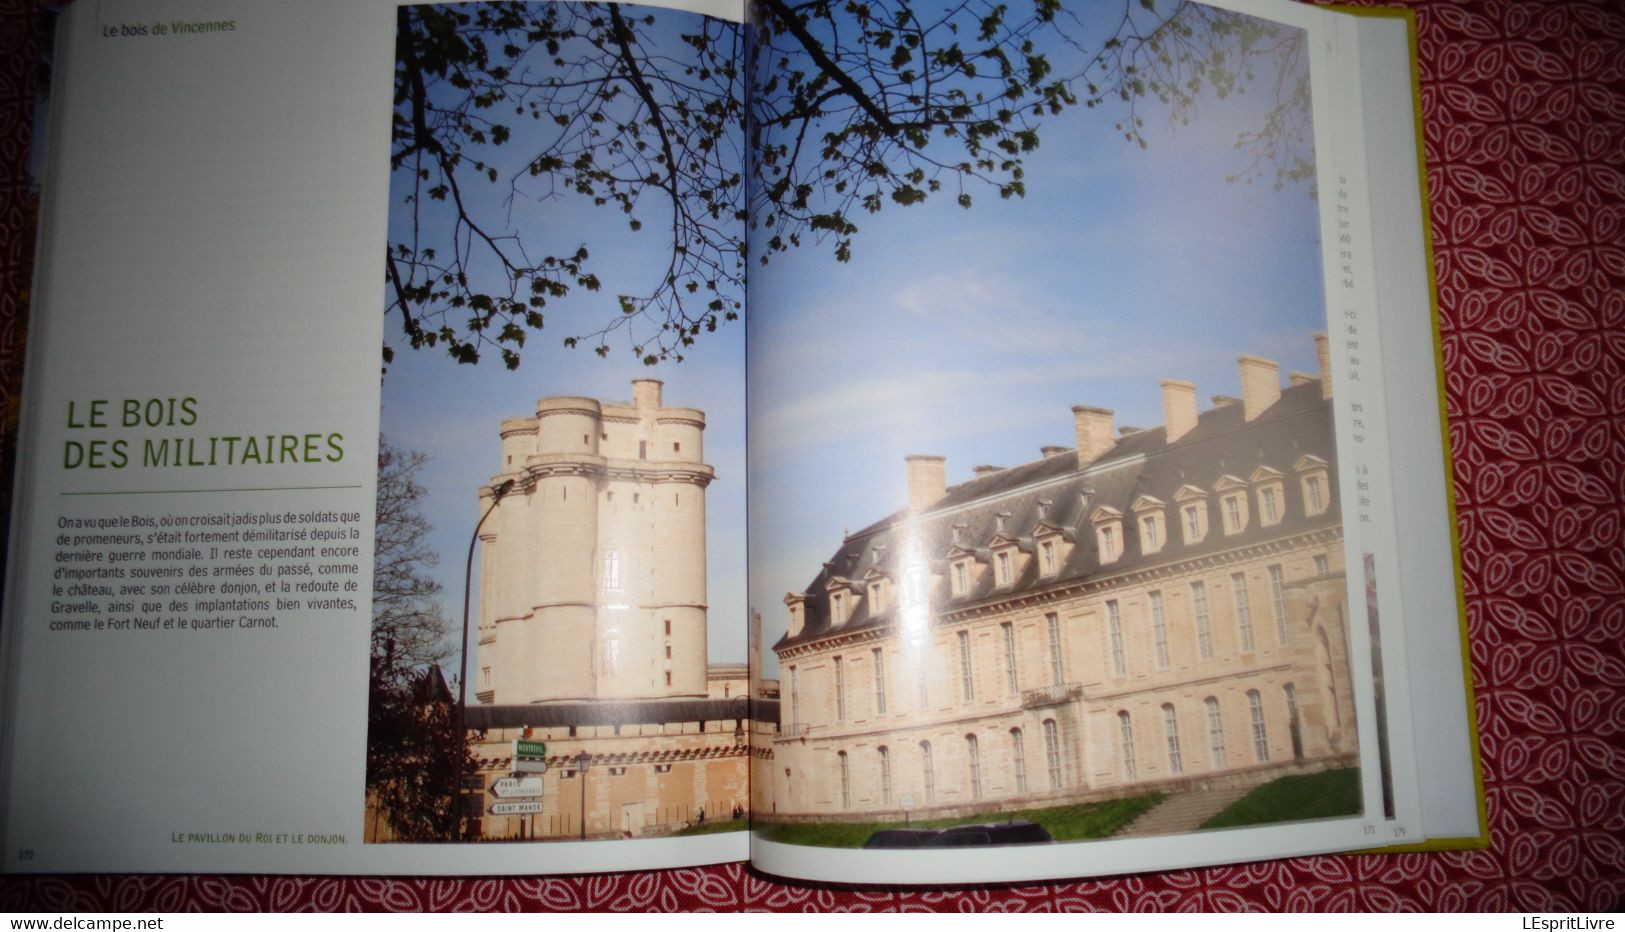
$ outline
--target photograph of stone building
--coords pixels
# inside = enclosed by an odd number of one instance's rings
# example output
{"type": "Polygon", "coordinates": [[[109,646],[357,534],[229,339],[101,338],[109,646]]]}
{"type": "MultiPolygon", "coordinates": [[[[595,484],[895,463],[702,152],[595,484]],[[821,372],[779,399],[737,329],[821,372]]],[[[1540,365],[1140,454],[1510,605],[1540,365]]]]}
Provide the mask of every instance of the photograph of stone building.
{"type": "Polygon", "coordinates": [[[482,561],[478,579],[478,642],[468,715],[478,776],[468,787],[482,809],[469,835],[501,839],[639,837],[740,818],[748,806],[747,673],[744,663],[711,665],[707,661],[706,490],[715,473],[704,461],[704,411],[664,405],[661,380],[636,379],[630,403],[558,396],[537,401],[534,415],[501,422],[501,468],[480,491],[482,561]],[[539,774],[534,796],[503,795],[498,781],[539,774]],[[545,748],[546,770],[514,761],[518,741],[545,748]]]}
{"type": "Polygon", "coordinates": [[[996,814],[1148,793],[1207,795],[1217,806],[1281,776],[1355,767],[1358,742],[1349,661],[1347,591],[1326,337],[1317,335],[1318,374],[1291,373],[1284,388],[1277,363],[1257,356],[1239,356],[1240,397],[1216,396],[1204,407],[1190,381],[1162,380],[1163,426],[1119,427],[1111,409],[1072,407],[1076,445],[1044,447],[1038,460],[1011,467],[977,466],[971,479],[949,487],[942,456],[908,456],[906,507],[848,535],[804,589],[784,596],[785,634],[771,648],[780,669],[779,721],[756,772],[774,820],[890,822],[996,814]]]}

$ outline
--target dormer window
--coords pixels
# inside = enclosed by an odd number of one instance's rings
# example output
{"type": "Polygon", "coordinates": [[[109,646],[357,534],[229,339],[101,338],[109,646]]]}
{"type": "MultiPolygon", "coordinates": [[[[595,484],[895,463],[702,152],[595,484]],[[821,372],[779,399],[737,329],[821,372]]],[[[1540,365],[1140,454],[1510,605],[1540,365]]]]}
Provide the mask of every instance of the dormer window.
{"type": "Polygon", "coordinates": [[[1137,517],[1142,554],[1154,554],[1160,552],[1164,544],[1166,537],[1164,522],[1165,503],[1150,495],[1142,495],[1134,502],[1132,509],[1137,517]]]}
{"type": "Polygon", "coordinates": [[[1226,475],[1221,477],[1215,485],[1215,491],[1219,496],[1219,500],[1223,531],[1227,535],[1237,534],[1245,530],[1249,525],[1250,517],[1246,494],[1247,486],[1240,478],[1232,475],[1226,475]]]}
{"type": "MultiPolygon", "coordinates": [[[[787,634],[791,637],[798,636],[801,632],[804,624],[805,616],[804,610],[805,596],[798,593],[788,593],[785,597],[784,601],[787,607],[787,634]]],[[[667,621],[666,634],[670,636],[670,622],[667,621]]]]}
{"type": "Polygon", "coordinates": [[[1012,580],[1012,563],[1011,554],[1007,551],[996,554],[995,559],[995,574],[996,584],[1002,586],[1009,585],[1012,580]]]}
{"type": "Polygon", "coordinates": [[[1254,490],[1258,508],[1259,521],[1262,526],[1269,527],[1278,524],[1283,518],[1284,492],[1283,474],[1267,466],[1261,466],[1249,477],[1254,490]]]}
{"type": "Polygon", "coordinates": [[[1096,532],[1100,563],[1105,564],[1114,562],[1123,554],[1122,512],[1107,505],[1096,509],[1091,517],[1096,532]]]}
{"type": "Polygon", "coordinates": [[[1046,540],[1039,544],[1040,567],[1041,575],[1050,576],[1058,572],[1058,549],[1055,540],[1046,540]]]}
{"type": "Polygon", "coordinates": [[[926,573],[924,568],[920,566],[912,566],[904,574],[904,603],[906,608],[924,608],[926,601],[926,573]]]}
{"type": "Polygon", "coordinates": [[[837,592],[831,594],[830,601],[830,621],[832,626],[838,626],[846,621],[846,600],[845,593],[837,592]]]}
{"type": "Polygon", "coordinates": [[[1329,475],[1329,467],[1326,461],[1314,455],[1305,455],[1298,460],[1294,467],[1299,476],[1304,506],[1306,515],[1313,517],[1325,513],[1329,505],[1331,491],[1329,475]]]}
{"type": "Polygon", "coordinates": [[[1188,546],[1202,542],[1207,534],[1208,507],[1205,492],[1195,486],[1185,485],[1173,495],[1178,511],[1183,543],[1188,546]]]}
{"type": "Polygon", "coordinates": [[[870,613],[874,615],[884,611],[884,581],[877,579],[870,582],[868,588],[868,596],[870,604],[870,613]]]}
{"type": "Polygon", "coordinates": [[[951,584],[953,596],[961,596],[967,593],[969,589],[969,560],[956,561],[952,566],[951,584]]]}

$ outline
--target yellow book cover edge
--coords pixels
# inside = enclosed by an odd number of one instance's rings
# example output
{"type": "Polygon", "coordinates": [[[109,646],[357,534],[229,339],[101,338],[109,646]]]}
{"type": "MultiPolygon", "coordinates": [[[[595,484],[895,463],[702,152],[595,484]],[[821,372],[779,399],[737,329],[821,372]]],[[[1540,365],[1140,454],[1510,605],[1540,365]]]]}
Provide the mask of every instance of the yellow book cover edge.
{"type": "Polygon", "coordinates": [[[1479,739],[1462,568],[1462,561],[1450,435],[1445,403],[1445,380],[1437,277],[1429,206],[1430,202],[1425,153],[1416,20],[1415,12],[1411,9],[1352,7],[1334,4],[1323,7],[1353,16],[1401,19],[1405,21],[1409,51],[1412,103],[1422,233],[1426,258],[1437,387],[1437,396],[1448,516],[1452,528],[1451,543],[1455,591],[1460,631],[1460,646],[1465,695],[1468,734],[1480,830],[1477,836],[1443,837],[1416,843],[1361,850],[1355,853],[1395,853],[1484,849],[1491,845],[1479,739]]]}

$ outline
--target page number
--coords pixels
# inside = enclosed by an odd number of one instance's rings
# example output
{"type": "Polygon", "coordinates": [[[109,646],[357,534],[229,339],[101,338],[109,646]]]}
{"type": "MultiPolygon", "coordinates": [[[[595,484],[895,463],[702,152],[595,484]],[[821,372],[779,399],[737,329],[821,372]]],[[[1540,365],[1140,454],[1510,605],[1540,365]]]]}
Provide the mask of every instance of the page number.
{"type": "Polygon", "coordinates": [[[34,860],[35,853],[34,849],[24,848],[17,851],[17,861],[30,861],[34,860]]]}
{"type": "Polygon", "coordinates": [[[1367,823],[1362,826],[1364,835],[1370,836],[1376,833],[1375,825],[1367,823]]]}

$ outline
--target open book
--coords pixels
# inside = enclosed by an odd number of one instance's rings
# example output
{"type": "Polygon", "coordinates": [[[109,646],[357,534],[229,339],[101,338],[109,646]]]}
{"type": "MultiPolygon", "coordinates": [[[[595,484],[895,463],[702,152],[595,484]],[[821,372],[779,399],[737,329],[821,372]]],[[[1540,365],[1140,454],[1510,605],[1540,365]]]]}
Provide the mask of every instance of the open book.
{"type": "Polygon", "coordinates": [[[845,882],[977,882],[1111,873],[1409,844],[1474,845],[1485,839],[1443,434],[1408,22],[1267,0],[1109,5],[860,3],[665,4],[515,3],[401,7],[375,0],[80,0],[60,21],[3,641],[3,862],[5,870],[465,873],[620,870],[744,859],[778,874],[845,882]]]}

